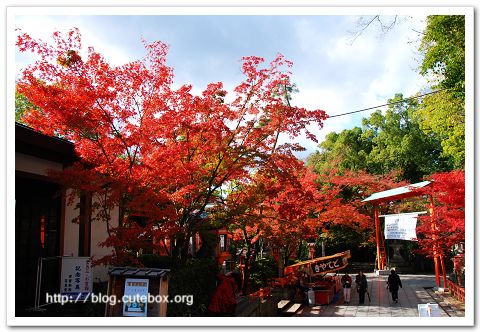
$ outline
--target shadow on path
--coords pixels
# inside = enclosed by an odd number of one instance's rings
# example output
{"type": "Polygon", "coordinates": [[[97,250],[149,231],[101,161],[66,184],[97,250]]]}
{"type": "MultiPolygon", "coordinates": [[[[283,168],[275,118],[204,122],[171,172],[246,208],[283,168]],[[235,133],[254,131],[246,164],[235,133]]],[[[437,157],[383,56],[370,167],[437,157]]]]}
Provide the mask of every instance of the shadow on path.
{"type": "Polygon", "coordinates": [[[403,287],[399,291],[399,299],[397,304],[392,301],[390,292],[386,288],[386,281],[388,276],[378,276],[373,273],[366,273],[369,286],[370,302],[367,295],[364,304],[358,304],[358,294],[353,287],[352,290],[350,304],[343,303],[343,295],[340,296],[338,301],[329,305],[305,307],[295,315],[297,316],[334,317],[418,317],[418,304],[433,303],[438,303],[441,317],[464,317],[465,313],[463,304],[448,297],[437,294],[433,290],[435,283],[435,275],[400,275],[403,287]]]}

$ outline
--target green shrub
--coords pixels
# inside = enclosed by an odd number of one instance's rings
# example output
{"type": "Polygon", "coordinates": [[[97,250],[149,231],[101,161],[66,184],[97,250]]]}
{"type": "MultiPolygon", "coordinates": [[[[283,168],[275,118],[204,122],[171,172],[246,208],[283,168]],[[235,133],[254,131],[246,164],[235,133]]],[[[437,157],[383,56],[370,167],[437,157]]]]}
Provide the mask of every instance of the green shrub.
{"type": "Polygon", "coordinates": [[[198,259],[194,258],[187,261],[184,266],[176,267],[172,268],[170,276],[169,287],[169,295],[172,299],[177,295],[193,295],[193,304],[189,306],[185,303],[169,303],[167,309],[167,316],[206,316],[207,310],[211,296],[216,286],[216,277],[218,270],[216,263],[213,259],[198,259]]]}
{"type": "Polygon", "coordinates": [[[173,259],[169,256],[163,256],[151,254],[144,254],[139,256],[139,259],[145,267],[151,268],[155,268],[170,269],[171,265],[171,260],[173,259]]]}
{"type": "Polygon", "coordinates": [[[272,257],[265,257],[267,258],[258,259],[251,264],[250,271],[250,285],[253,291],[266,286],[271,279],[277,277],[278,273],[278,268],[277,261],[272,257]]]}

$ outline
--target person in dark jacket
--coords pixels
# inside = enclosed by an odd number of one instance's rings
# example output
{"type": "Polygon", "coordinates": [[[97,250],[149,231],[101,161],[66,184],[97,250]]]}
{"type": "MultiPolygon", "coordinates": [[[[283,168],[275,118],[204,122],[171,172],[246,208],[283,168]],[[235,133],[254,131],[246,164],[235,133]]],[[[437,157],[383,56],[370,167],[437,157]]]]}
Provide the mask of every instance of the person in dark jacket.
{"type": "Polygon", "coordinates": [[[387,287],[391,293],[392,295],[392,300],[396,303],[398,303],[398,293],[399,287],[402,288],[402,284],[399,276],[394,269],[392,269],[387,281],[387,287]]]}
{"type": "Polygon", "coordinates": [[[368,285],[366,277],[361,270],[357,276],[356,274],[356,277],[355,282],[357,287],[357,291],[359,295],[359,304],[363,304],[365,300],[365,293],[366,293],[368,289],[368,285]]]}

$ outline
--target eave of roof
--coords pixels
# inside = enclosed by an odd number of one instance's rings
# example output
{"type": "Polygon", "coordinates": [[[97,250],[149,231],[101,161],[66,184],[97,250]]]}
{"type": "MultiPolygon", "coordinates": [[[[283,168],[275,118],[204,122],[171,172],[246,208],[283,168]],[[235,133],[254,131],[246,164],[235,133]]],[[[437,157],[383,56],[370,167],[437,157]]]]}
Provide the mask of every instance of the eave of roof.
{"type": "Polygon", "coordinates": [[[124,267],[115,267],[110,269],[108,273],[110,275],[116,276],[135,277],[151,277],[156,278],[166,276],[170,273],[170,269],[148,268],[124,267]]]}
{"type": "Polygon", "coordinates": [[[58,162],[69,163],[78,159],[75,152],[75,148],[73,143],[67,140],[60,138],[46,135],[34,130],[34,129],[23,124],[15,122],[15,151],[25,154],[35,156],[41,158],[58,162]]]}
{"type": "Polygon", "coordinates": [[[402,199],[412,197],[418,196],[418,193],[414,190],[425,187],[431,184],[431,181],[424,181],[421,182],[384,191],[375,193],[370,196],[362,201],[363,202],[380,203],[402,199]]]}

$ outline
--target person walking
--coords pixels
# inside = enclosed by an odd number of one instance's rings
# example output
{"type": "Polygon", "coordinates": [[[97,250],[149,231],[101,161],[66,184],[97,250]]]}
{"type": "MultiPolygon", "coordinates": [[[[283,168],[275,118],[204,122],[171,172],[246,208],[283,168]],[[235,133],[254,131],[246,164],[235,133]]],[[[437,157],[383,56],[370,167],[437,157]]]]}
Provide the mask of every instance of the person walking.
{"type": "Polygon", "coordinates": [[[342,287],[343,287],[344,303],[348,304],[350,301],[351,289],[352,279],[350,275],[349,275],[347,271],[341,279],[342,287]]]}
{"type": "Polygon", "coordinates": [[[399,276],[394,269],[392,269],[387,281],[387,287],[391,293],[392,295],[392,300],[396,303],[398,303],[398,293],[399,287],[402,288],[402,284],[399,276]]]}
{"type": "Polygon", "coordinates": [[[364,304],[365,298],[365,293],[367,292],[368,288],[368,283],[366,277],[361,270],[358,275],[356,277],[355,282],[357,287],[357,291],[359,295],[359,304],[364,304]]]}
{"type": "Polygon", "coordinates": [[[235,271],[231,271],[224,275],[217,275],[218,284],[214,291],[209,305],[207,311],[210,316],[234,316],[237,303],[236,296],[237,298],[237,293],[241,288],[241,277],[239,273],[235,271]]]}
{"type": "Polygon", "coordinates": [[[295,295],[295,299],[296,303],[297,301],[301,302],[305,304],[308,304],[308,292],[310,289],[309,285],[308,287],[307,279],[308,275],[304,271],[300,271],[297,275],[297,291],[295,295]]]}

